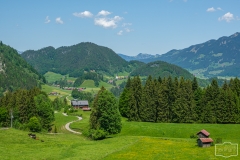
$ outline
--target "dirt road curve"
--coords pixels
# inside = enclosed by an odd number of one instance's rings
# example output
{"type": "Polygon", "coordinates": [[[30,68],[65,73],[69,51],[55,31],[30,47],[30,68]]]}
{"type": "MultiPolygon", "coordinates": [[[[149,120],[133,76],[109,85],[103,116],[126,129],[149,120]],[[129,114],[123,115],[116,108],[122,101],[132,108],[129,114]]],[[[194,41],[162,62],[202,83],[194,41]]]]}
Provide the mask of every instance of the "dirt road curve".
{"type": "Polygon", "coordinates": [[[65,128],[69,131],[76,134],[83,134],[81,132],[77,132],[71,129],[69,128],[71,127],[69,127],[71,123],[76,122],[82,120],[82,117],[78,117],[77,116],[78,120],[70,122],[65,125],[65,128]]]}

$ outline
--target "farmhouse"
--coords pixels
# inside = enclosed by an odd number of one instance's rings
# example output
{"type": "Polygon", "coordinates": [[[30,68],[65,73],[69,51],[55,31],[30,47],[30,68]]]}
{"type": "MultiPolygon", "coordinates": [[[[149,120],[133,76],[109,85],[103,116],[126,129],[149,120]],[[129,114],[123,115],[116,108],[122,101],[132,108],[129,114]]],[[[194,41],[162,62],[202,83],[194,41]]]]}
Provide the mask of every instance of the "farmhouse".
{"type": "Polygon", "coordinates": [[[203,129],[204,130],[202,130],[197,133],[198,137],[197,142],[199,147],[210,147],[212,142],[214,141],[210,138],[209,137],[210,133],[203,129]]]}
{"type": "Polygon", "coordinates": [[[84,111],[89,111],[92,109],[88,107],[90,106],[89,105],[87,100],[75,100],[77,99],[73,100],[72,99],[71,104],[74,108],[75,109],[80,109],[80,108],[84,111]]]}

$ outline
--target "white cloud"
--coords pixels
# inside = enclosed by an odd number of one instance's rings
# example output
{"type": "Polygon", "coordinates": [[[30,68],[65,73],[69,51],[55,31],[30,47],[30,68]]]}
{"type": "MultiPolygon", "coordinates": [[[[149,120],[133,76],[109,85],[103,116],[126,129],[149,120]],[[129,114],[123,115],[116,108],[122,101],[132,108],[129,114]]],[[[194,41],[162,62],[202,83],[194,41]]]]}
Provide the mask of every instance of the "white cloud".
{"type": "Polygon", "coordinates": [[[122,26],[123,27],[132,25],[132,23],[123,23],[122,26]]]}
{"type": "Polygon", "coordinates": [[[218,18],[219,21],[223,21],[223,20],[227,22],[229,22],[233,20],[234,20],[234,15],[231,13],[229,12],[223,15],[223,16],[218,18]]]}
{"type": "Polygon", "coordinates": [[[213,7],[209,8],[205,11],[209,12],[213,12],[217,10],[213,7]]]}
{"type": "Polygon", "coordinates": [[[104,10],[103,10],[99,12],[98,15],[99,16],[106,16],[111,14],[112,13],[104,10]]]}
{"type": "Polygon", "coordinates": [[[113,18],[105,18],[107,17],[101,18],[95,18],[95,25],[97,25],[101,26],[105,28],[115,28],[117,27],[117,23],[123,19],[122,17],[116,16],[113,18]]]}
{"type": "Polygon", "coordinates": [[[219,6],[217,9],[218,10],[222,10],[219,6]]]}
{"type": "Polygon", "coordinates": [[[50,20],[48,15],[45,19],[45,22],[43,23],[50,23],[50,20]]]}
{"type": "Polygon", "coordinates": [[[123,33],[123,31],[121,30],[116,34],[118,35],[122,35],[123,33]]]}
{"type": "Polygon", "coordinates": [[[74,16],[82,18],[90,18],[94,15],[92,13],[88,11],[83,11],[85,12],[76,13],[78,12],[73,13],[74,16]]]}
{"type": "Polygon", "coordinates": [[[127,32],[131,32],[132,30],[128,28],[125,28],[126,33],[127,32]]]}
{"type": "Polygon", "coordinates": [[[63,24],[63,20],[62,22],[61,17],[57,17],[59,18],[56,18],[55,22],[56,20],[56,23],[63,24]]]}

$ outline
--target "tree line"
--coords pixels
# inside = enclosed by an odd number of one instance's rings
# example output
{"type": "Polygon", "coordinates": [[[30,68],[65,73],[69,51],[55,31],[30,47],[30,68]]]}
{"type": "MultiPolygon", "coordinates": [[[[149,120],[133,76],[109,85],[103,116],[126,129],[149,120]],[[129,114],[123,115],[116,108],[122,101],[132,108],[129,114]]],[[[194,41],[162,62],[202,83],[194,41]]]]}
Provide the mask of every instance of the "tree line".
{"type": "Polygon", "coordinates": [[[0,126],[9,127],[10,127],[11,123],[11,116],[12,118],[12,125],[14,128],[21,129],[31,129],[29,130],[34,131],[38,132],[44,130],[49,132],[52,128],[52,123],[54,120],[54,109],[59,110],[66,101],[62,102],[58,99],[51,101],[46,93],[41,91],[39,88],[32,88],[34,89],[27,90],[21,89],[14,92],[7,92],[4,96],[0,98],[0,126]]]}
{"type": "Polygon", "coordinates": [[[239,78],[231,79],[228,83],[225,81],[221,88],[218,84],[217,80],[213,79],[210,85],[205,88],[199,87],[196,77],[192,80],[187,80],[182,77],[180,78],[170,78],[172,77],[154,79],[150,76],[148,77],[144,86],[143,86],[139,77],[136,76],[131,79],[129,78],[119,100],[119,109],[122,116],[128,118],[129,121],[159,122],[176,123],[240,123],[240,82],[239,78]]]}

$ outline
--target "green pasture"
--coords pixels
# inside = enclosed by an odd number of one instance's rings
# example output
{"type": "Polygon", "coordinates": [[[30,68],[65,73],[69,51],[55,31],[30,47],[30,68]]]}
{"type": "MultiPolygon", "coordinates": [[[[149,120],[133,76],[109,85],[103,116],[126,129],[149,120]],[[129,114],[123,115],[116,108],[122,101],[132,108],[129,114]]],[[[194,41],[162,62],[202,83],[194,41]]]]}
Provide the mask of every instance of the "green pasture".
{"type": "Polygon", "coordinates": [[[73,77],[69,77],[68,75],[62,75],[57,73],[51,72],[50,71],[46,73],[45,72],[44,76],[46,79],[48,83],[52,83],[56,81],[60,81],[58,80],[63,79],[66,77],[64,76],[67,76],[67,80],[74,81],[77,79],[73,77]]]}
{"type": "Polygon", "coordinates": [[[119,72],[118,71],[117,76],[129,76],[130,73],[125,71],[123,72],[119,72]]]}
{"type": "MultiPolygon", "coordinates": [[[[74,116],[65,116],[60,112],[55,113],[55,114],[55,120],[54,125],[56,125],[58,134],[37,133],[37,138],[40,140],[34,140],[27,136],[28,132],[14,129],[1,129],[0,132],[1,139],[0,148],[1,152],[0,157],[1,160],[10,159],[22,159],[26,160],[39,159],[49,159],[53,160],[58,159],[75,160],[96,160],[101,159],[110,160],[117,159],[121,160],[128,159],[140,160],[163,159],[182,159],[186,160],[203,159],[225,159],[224,157],[215,157],[215,149],[214,145],[209,148],[201,148],[196,145],[196,138],[190,138],[190,134],[196,134],[199,130],[204,129],[208,130],[211,134],[210,137],[214,139],[218,138],[222,138],[223,142],[240,143],[240,139],[239,135],[240,131],[240,125],[236,124],[181,124],[159,123],[135,122],[128,122],[123,117],[122,121],[123,125],[122,132],[116,135],[110,136],[106,140],[94,141],[90,140],[82,135],[70,133],[64,127],[65,124],[78,118],[74,116]]],[[[88,128],[89,117],[91,112],[78,111],[77,114],[82,114],[83,120],[71,124],[70,127],[76,131],[85,132],[88,128]]],[[[228,158],[231,159],[239,159],[239,156],[228,158]]]]}
{"type": "Polygon", "coordinates": [[[49,97],[52,101],[53,100],[57,97],[62,98],[66,98],[64,97],[68,96],[68,99],[72,99],[71,94],[72,91],[70,90],[65,90],[58,87],[46,85],[47,84],[40,86],[42,87],[42,91],[46,92],[48,94],[52,92],[56,92],[61,94],[57,95],[49,95],[49,97]]]}

